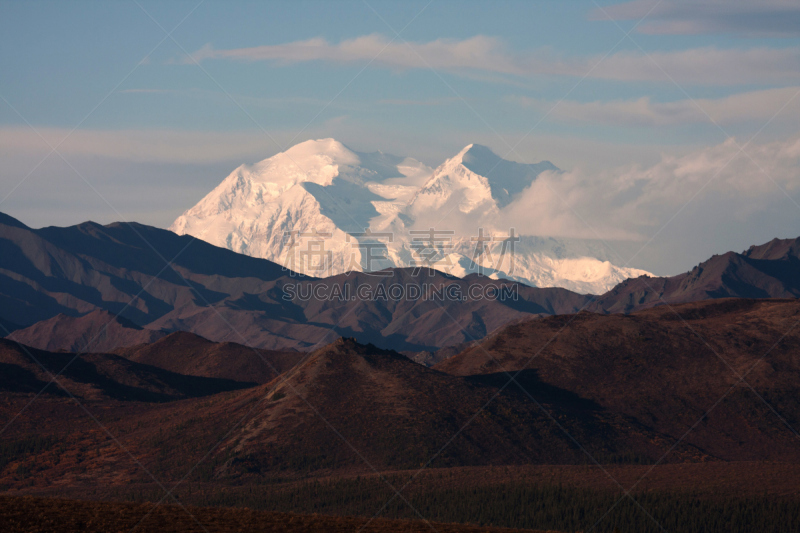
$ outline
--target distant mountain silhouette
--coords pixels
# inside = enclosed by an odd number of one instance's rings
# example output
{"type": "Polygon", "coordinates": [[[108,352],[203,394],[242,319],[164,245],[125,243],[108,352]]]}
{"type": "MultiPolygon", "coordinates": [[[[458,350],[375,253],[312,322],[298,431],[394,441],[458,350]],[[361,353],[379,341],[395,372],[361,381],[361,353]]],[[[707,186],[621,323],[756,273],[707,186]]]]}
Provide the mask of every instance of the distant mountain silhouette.
{"type": "Polygon", "coordinates": [[[772,241],[739,254],[729,253],[711,258],[688,273],[666,278],[645,277],[627,280],[599,298],[557,288],[538,288],[472,274],[462,279],[436,271],[402,268],[386,270],[384,276],[355,271],[323,279],[294,275],[271,261],[241,255],[189,237],[134,223],[117,223],[104,226],[89,222],[68,228],[32,229],[4,214],[0,218],[0,323],[22,342],[39,348],[101,352],[153,341],[170,332],[188,331],[214,342],[231,342],[271,350],[312,350],[342,336],[408,353],[419,353],[419,360],[434,363],[451,352],[429,355],[440,349],[475,341],[508,324],[538,316],[573,313],[583,309],[605,313],[626,313],[659,305],[726,297],[781,298],[800,296],[800,239],[772,241]],[[508,289],[506,298],[392,297],[392,286],[423,288],[428,293],[467,295],[470,289],[508,289]],[[344,298],[331,297],[334,286],[344,298]],[[359,289],[366,289],[367,298],[359,296],[359,289]]]}
{"type": "Polygon", "coordinates": [[[104,309],[141,325],[149,323],[182,304],[195,300],[217,302],[228,295],[226,288],[240,292],[256,292],[285,273],[279,265],[235,253],[187,236],[179,236],[171,232],[135,223],[116,223],[105,226],[90,222],[66,228],[51,227],[35,230],[4,214],[0,220],[0,317],[23,327],[61,314],[79,316],[97,309],[104,309]],[[167,266],[169,260],[175,269],[167,266]],[[176,271],[181,272],[186,281],[176,271]]]}
{"type": "Polygon", "coordinates": [[[714,256],[686,273],[671,277],[643,277],[626,280],[601,297],[590,309],[610,313],[627,312],[665,304],[673,304],[710,299],[731,297],[750,298],[795,298],[800,296],[800,238],[783,240],[775,239],[763,245],[751,247],[741,254],[732,252],[714,256]]]}

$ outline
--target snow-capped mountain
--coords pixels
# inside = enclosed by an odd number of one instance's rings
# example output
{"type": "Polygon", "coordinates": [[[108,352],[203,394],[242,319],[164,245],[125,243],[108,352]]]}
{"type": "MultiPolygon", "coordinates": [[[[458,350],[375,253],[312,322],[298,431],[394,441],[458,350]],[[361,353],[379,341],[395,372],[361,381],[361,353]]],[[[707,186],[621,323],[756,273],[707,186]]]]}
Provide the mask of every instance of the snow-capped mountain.
{"type": "Polygon", "coordinates": [[[553,164],[547,161],[531,165],[504,160],[484,146],[471,144],[436,169],[427,181],[414,196],[409,205],[409,214],[419,215],[429,211],[443,209],[450,211],[455,208],[461,213],[475,215],[488,214],[506,206],[516,194],[521,192],[532,183],[539,174],[548,170],[558,170],[553,164]]]}
{"type": "Polygon", "coordinates": [[[354,269],[351,262],[357,267],[360,255],[350,234],[363,231],[382,218],[393,217],[403,203],[414,194],[422,181],[430,175],[431,169],[418,161],[380,153],[364,154],[353,152],[332,138],[305,142],[251,166],[243,165],[237,168],[217,187],[195,206],[178,218],[169,229],[179,234],[190,234],[211,243],[243,254],[274,260],[294,270],[312,275],[323,275],[322,271],[312,267],[300,253],[306,250],[305,241],[312,238],[324,241],[324,252],[330,252],[331,261],[326,266],[328,275],[354,269]],[[288,255],[297,255],[297,263],[288,255]]]}
{"type": "Polygon", "coordinates": [[[549,162],[528,165],[504,160],[485,147],[471,144],[434,170],[415,159],[384,154],[355,152],[333,139],[309,140],[251,166],[243,165],[233,171],[221,184],[174,222],[170,229],[178,234],[188,234],[240,253],[276,261],[292,270],[315,276],[330,276],[352,270],[378,270],[389,267],[428,266],[460,276],[477,271],[497,277],[514,279],[535,286],[558,286],[585,293],[602,293],[624,279],[647,273],[641,270],[617,267],[607,260],[603,247],[593,242],[513,235],[492,226],[497,214],[536,179],[541,172],[559,170],[549,162]]]}

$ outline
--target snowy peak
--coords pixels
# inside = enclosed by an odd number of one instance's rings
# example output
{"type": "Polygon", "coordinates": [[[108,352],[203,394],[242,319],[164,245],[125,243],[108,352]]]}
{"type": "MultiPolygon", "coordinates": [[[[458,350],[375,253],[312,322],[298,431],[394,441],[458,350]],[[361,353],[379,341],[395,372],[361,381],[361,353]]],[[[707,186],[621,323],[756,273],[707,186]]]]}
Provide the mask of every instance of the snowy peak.
{"type": "Polygon", "coordinates": [[[238,169],[243,176],[255,182],[277,185],[280,189],[285,190],[298,183],[311,182],[323,186],[330,185],[334,179],[339,175],[341,170],[346,170],[359,164],[358,156],[342,144],[332,139],[308,140],[287,150],[251,166],[243,166],[238,169]]]}
{"type": "Polygon", "coordinates": [[[462,164],[463,157],[470,147],[468,147],[436,168],[429,179],[409,203],[408,210],[409,215],[413,217],[423,216],[440,210],[450,212],[457,208],[462,213],[477,213],[480,207],[484,211],[492,210],[495,206],[491,196],[491,189],[486,178],[472,172],[462,164]]]}
{"type": "Polygon", "coordinates": [[[378,270],[390,267],[418,266],[423,259],[435,256],[437,269],[463,276],[478,269],[492,276],[516,280],[536,286],[559,286],[582,292],[602,293],[622,280],[645,272],[612,265],[601,249],[582,243],[522,235],[514,252],[513,264],[500,236],[508,233],[493,226],[506,206],[544,172],[559,170],[547,161],[531,165],[505,160],[487,147],[472,143],[434,169],[412,158],[376,152],[360,153],[331,138],[305,141],[258,163],[238,167],[201,201],[176,219],[170,229],[179,234],[190,234],[208,242],[247,255],[269,259],[295,271],[320,278],[353,270],[378,270]],[[419,232],[431,228],[452,232],[452,240],[437,246],[440,252],[421,257],[419,232]],[[478,255],[473,238],[479,228],[487,228],[493,238],[478,255]],[[323,242],[325,251],[311,252],[323,242]]]}
{"type": "Polygon", "coordinates": [[[316,140],[309,140],[294,146],[283,152],[262,161],[246,169],[250,171],[252,179],[260,182],[277,184],[287,188],[295,184],[307,182],[322,186],[331,186],[336,178],[359,184],[374,180],[381,181],[386,178],[402,176],[396,166],[392,167],[391,162],[402,158],[372,154],[359,154],[351,150],[343,144],[331,138],[316,140]],[[366,160],[366,165],[362,165],[362,158],[366,160]]]}
{"type": "Polygon", "coordinates": [[[487,147],[481,145],[471,144],[461,152],[462,165],[476,174],[486,177],[491,188],[492,196],[501,208],[507,205],[515,195],[521,192],[530,185],[543,171],[559,171],[557,167],[548,161],[543,161],[536,164],[525,164],[507,160],[500,157],[487,147]]]}
{"type": "MultiPolygon", "coordinates": [[[[431,169],[415,159],[380,153],[358,153],[331,138],[306,141],[253,165],[242,165],[235,170],[201,201],[178,218],[169,229],[180,234],[189,234],[240,253],[269,259],[284,264],[287,252],[287,232],[311,233],[318,232],[329,235],[329,250],[340,253],[336,262],[342,269],[353,254],[357,260],[360,253],[350,254],[352,245],[345,234],[365,231],[375,219],[392,217],[392,202],[405,202],[418,188],[420,182],[430,175],[431,169]]],[[[294,270],[305,271],[300,266],[294,270]]]]}
{"type": "Polygon", "coordinates": [[[433,174],[413,199],[410,206],[411,214],[427,212],[433,209],[456,209],[465,214],[487,215],[508,205],[514,197],[530,185],[543,171],[559,171],[549,160],[534,164],[524,164],[506,160],[500,157],[487,147],[477,144],[470,144],[434,170],[433,174]]]}

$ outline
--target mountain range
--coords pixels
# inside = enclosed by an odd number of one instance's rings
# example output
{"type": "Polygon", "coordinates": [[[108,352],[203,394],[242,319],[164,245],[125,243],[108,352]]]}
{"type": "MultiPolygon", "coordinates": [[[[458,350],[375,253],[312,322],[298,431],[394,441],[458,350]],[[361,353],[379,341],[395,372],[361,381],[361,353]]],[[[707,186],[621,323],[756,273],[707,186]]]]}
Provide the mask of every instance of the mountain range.
{"type": "Polygon", "coordinates": [[[612,265],[610,252],[598,241],[548,238],[512,233],[512,228],[500,227],[497,216],[544,172],[560,172],[552,163],[522,164],[502,159],[486,147],[472,143],[434,169],[412,159],[381,153],[357,153],[334,139],[308,140],[254,165],[238,167],[195,206],[185,212],[169,228],[179,234],[188,234],[237,252],[274,261],[302,273],[318,277],[335,275],[353,270],[366,271],[424,265],[461,277],[473,272],[521,282],[531,286],[566,288],[577,292],[600,294],[627,278],[647,273],[642,270],[612,265]]]}
{"type": "Polygon", "coordinates": [[[229,341],[267,349],[302,349],[325,344],[342,335],[355,336],[362,340],[405,351],[430,350],[479,338],[508,322],[533,315],[577,312],[590,298],[559,288],[531,288],[516,282],[473,276],[462,279],[433,270],[394,269],[381,276],[356,271],[320,280],[296,274],[268,260],[253,258],[214,246],[193,237],[133,223],[117,223],[104,226],[90,222],[67,228],[32,229],[4,214],[0,220],[0,320],[18,326],[11,338],[44,350],[106,351],[121,346],[150,342],[175,331],[189,331],[213,341],[229,341]],[[473,285],[513,288],[513,298],[496,299],[357,298],[358,291],[386,295],[391,284],[455,291],[465,295],[473,285]],[[350,299],[303,298],[304,294],[332,292],[334,286],[350,299]]]}
{"type": "Polygon", "coordinates": [[[134,223],[116,223],[103,226],[89,222],[74,227],[33,229],[6,215],[0,215],[0,323],[9,337],[39,349],[101,352],[155,341],[173,332],[187,331],[215,342],[231,342],[269,350],[314,349],[342,335],[407,353],[428,353],[417,358],[431,363],[453,353],[453,347],[479,340],[507,324],[539,316],[569,314],[584,309],[600,313],[626,313],[654,306],[724,297],[773,298],[796,297],[800,291],[797,273],[800,253],[800,240],[775,240],[742,252],[715,256],[686,274],[665,278],[643,276],[625,281],[601,296],[582,295],[562,288],[540,288],[472,273],[463,278],[428,269],[396,268],[377,273],[351,272],[321,279],[296,274],[268,260],[250,257],[208,244],[193,237],[134,223]],[[426,297],[388,297],[393,288],[426,288],[426,297]],[[506,291],[506,298],[471,298],[468,291],[477,289],[478,295],[506,291]],[[446,347],[438,356],[429,355],[446,347]]]}

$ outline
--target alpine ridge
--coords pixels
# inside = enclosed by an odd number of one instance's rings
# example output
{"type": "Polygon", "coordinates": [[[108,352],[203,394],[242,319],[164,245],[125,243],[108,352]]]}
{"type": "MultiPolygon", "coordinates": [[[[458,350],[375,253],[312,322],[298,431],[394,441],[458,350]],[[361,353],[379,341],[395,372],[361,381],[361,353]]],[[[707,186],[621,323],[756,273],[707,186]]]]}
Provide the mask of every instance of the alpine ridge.
{"type": "Polygon", "coordinates": [[[238,167],[196,205],[177,218],[169,229],[179,234],[188,234],[240,253],[267,259],[308,275],[323,277],[353,271],[375,271],[387,268],[428,265],[460,277],[476,271],[492,277],[509,279],[537,287],[560,287],[586,294],[601,294],[623,280],[647,273],[643,270],[614,266],[607,250],[597,242],[514,234],[513,229],[496,227],[497,215],[544,172],[560,172],[552,163],[523,164],[503,159],[484,146],[472,143],[434,169],[410,157],[355,152],[333,138],[305,141],[258,163],[238,167]]]}

